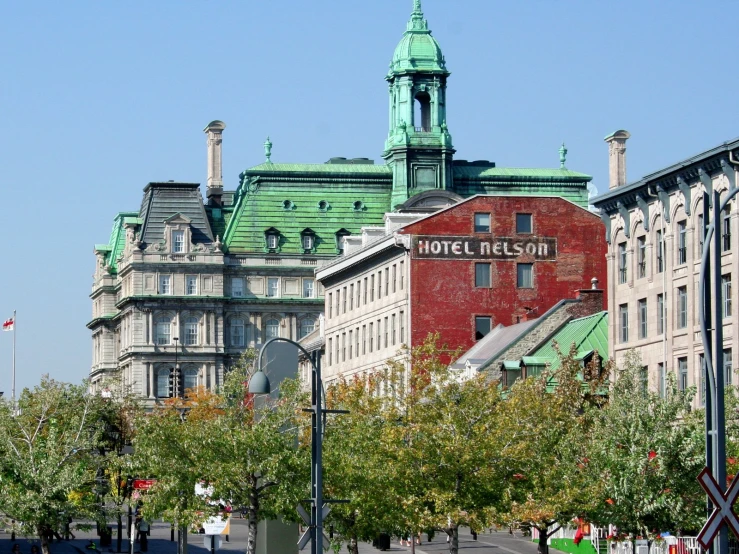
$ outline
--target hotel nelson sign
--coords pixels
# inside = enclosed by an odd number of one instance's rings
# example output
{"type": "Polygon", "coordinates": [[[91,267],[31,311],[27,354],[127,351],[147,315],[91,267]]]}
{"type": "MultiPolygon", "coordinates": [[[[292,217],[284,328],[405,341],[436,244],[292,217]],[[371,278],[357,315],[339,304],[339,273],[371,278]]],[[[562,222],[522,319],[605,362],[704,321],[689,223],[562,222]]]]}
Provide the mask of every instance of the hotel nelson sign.
{"type": "Polygon", "coordinates": [[[477,260],[514,260],[521,256],[538,261],[551,261],[556,260],[557,248],[557,238],[531,237],[525,239],[502,237],[488,238],[448,236],[413,236],[413,244],[412,257],[416,259],[477,260]]]}

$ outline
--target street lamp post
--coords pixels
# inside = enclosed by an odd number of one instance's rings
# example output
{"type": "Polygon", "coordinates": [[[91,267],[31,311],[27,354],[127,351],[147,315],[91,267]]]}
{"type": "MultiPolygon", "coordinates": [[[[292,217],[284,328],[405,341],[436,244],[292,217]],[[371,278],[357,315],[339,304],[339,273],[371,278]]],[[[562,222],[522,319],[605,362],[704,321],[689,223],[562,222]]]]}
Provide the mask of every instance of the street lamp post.
{"type": "Polygon", "coordinates": [[[321,361],[319,351],[309,352],[297,342],[286,338],[276,337],[266,341],[260,351],[257,361],[257,370],[252,376],[249,382],[249,394],[267,394],[271,393],[269,380],[262,369],[262,359],[267,347],[274,342],[286,342],[295,346],[305,355],[312,365],[311,380],[311,407],[304,410],[311,412],[311,502],[310,525],[311,554],[323,554],[323,520],[328,511],[323,504],[327,503],[344,501],[325,500],[323,496],[322,461],[324,415],[328,413],[349,413],[345,410],[329,410],[324,408],[324,401],[322,397],[323,387],[321,375],[321,361]]]}

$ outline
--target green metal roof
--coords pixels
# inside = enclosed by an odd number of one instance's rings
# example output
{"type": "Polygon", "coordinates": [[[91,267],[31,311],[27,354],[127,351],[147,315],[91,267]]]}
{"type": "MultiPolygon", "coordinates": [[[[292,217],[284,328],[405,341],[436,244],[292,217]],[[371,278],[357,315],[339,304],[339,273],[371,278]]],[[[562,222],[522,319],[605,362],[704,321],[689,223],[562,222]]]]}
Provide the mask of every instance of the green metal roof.
{"type": "Polygon", "coordinates": [[[346,174],[356,175],[358,174],[379,175],[392,176],[392,169],[386,165],[362,164],[338,164],[334,163],[326,164],[305,164],[283,163],[273,163],[269,162],[255,166],[243,172],[249,175],[253,174],[274,173],[312,173],[337,175],[346,174]]]}
{"type": "Polygon", "coordinates": [[[591,181],[593,176],[561,168],[517,168],[495,167],[485,167],[469,165],[454,165],[454,171],[455,177],[464,178],[509,178],[513,177],[522,178],[538,178],[550,180],[564,181],[575,180],[579,182],[583,180],[591,181]]]}
{"type": "Polygon", "coordinates": [[[390,66],[389,79],[393,76],[409,72],[430,72],[448,75],[443,54],[438,43],[431,34],[423,14],[420,0],[414,0],[414,8],[406,30],[394,53],[390,66]]]}
{"type": "Polygon", "coordinates": [[[124,225],[125,218],[137,218],[138,212],[120,212],[115,218],[109,241],[109,245],[110,249],[105,260],[106,265],[110,266],[112,274],[117,271],[117,261],[125,247],[125,243],[126,235],[124,225]]]}
{"type": "Polygon", "coordinates": [[[608,312],[604,311],[593,315],[573,320],[568,323],[549,341],[530,355],[538,361],[544,359],[550,362],[551,371],[556,370],[560,364],[559,357],[552,343],[557,343],[561,352],[567,354],[573,343],[577,350],[577,357],[581,358],[588,353],[597,350],[600,356],[607,358],[608,354],[608,312]]]}

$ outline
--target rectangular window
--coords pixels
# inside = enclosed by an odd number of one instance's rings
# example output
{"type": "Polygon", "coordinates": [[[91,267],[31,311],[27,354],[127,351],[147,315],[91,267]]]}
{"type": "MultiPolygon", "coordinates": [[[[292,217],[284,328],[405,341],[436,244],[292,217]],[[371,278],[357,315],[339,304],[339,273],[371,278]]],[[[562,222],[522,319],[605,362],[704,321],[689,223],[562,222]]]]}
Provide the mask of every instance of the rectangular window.
{"type": "Polygon", "coordinates": [[[392,270],[392,292],[395,293],[397,289],[397,265],[393,263],[392,270]]]}
{"type": "Polygon", "coordinates": [[[365,355],[367,352],[367,338],[366,334],[367,330],[367,326],[363,324],[362,329],[362,355],[365,355]]]}
{"type": "Polygon", "coordinates": [[[666,398],[666,377],[664,365],[661,361],[658,365],[658,393],[661,398],[666,398]]]}
{"type": "Polygon", "coordinates": [[[639,299],[638,302],[638,314],[639,336],[640,339],[643,339],[647,337],[647,299],[639,299]]]}
{"type": "Polygon", "coordinates": [[[678,265],[685,264],[687,261],[687,226],[686,221],[681,221],[677,223],[678,227],[678,240],[677,261],[678,265]]]}
{"type": "Polygon", "coordinates": [[[532,214],[516,214],[516,233],[521,234],[530,234],[533,232],[532,219],[532,214]]]}
{"type": "Polygon", "coordinates": [[[341,343],[342,355],[342,361],[346,361],[346,333],[342,333],[341,343]]]}
{"type": "Polygon", "coordinates": [[[360,339],[359,332],[359,328],[358,326],[355,330],[355,354],[358,358],[359,356],[359,343],[360,339]]]}
{"type": "Polygon", "coordinates": [[[724,386],[729,386],[733,384],[733,370],[732,349],[723,349],[723,357],[724,379],[724,386]]]}
{"type": "Polygon", "coordinates": [[[373,273],[370,277],[370,301],[374,301],[375,289],[375,276],[373,273]]]}
{"type": "Polygon", "coordinates": [[[400,323],[400,340],[401,344],[405,344],[405,326],[404,311],[400,311],[399,317],[400,323]]]}
{"type": "Polygon", "coordinates": [[[390,292],[389,283],[389,275],[390,273],[389,268],[385,268],[385,295],[388,296],[390,292]]]}
{"type": "Polygon", "coordinates": [[[194,275],[187,275],[185,278],[185,287],[186,295],[198,295],[198,286],[197,288],[198,280],[198,276],[194,275]]]}
{"type": "Polygon", "coordinates": [[[384,321],[384,346],[386,349],[389,345],[389,321],[388,323],[389,318],[385,316],[384,321]]]}
{"type": "Polygon", "coordinates": [[[688,376],[687,357],[678,358],[678,389],[681,391],[685,391],[688,386],[688,376]]]}
{"type": "Polygon", "coordinates": [[[489,333],[491,329],[491,325],[492,319],[488,316],[475,316],[475,340],[479,340],[489,333]]]}
{"type": "Polygon", "coordinates": [[[637,278],[644,278],[646,275],[646,237],[642,236],[637,238],[637,278]]]}
{"type": "Polygon", "coordinates": [[[661,230],[656,231],[656,245],[657,273],[662,273],[664,270],[665,261],[664,256],[664,247],[663,234],[661,230]]]}
{"type": "Polygon", "coordinates": [[[357,308],[359,308],[361,304],[361,280],[358,280],[356,284],[356,304],[357,308]]]}
{"type": "Polygon", "coordinates": [[[377,275],[377,296],[378,300],[380,300],[382,296],[382,273],[380,270],[377,275]]]}
{"type": "Polygon", "coordinates": [[[640,392],[646,395],[648,390],[648,366],[642,366],[639,371],[639,382],[640,392]]]}
{"type": "Polygon", "coordinates": [[[277,249],[279,240],[278,239],[278,235],[274,234],[268,234],[267,236],[266,234],[267,244],[267,248],[271,250],[273,250],[277,249]]]}
{"type": "Polygon", "coordinates": [[[517,288],[533,288],[533,264],[529,263],[518,263],[517,266],[517,288]]]}
{"type": "Polygon", "coordinates": [[[315,281],[312,279],[303,279],[303,298],[313,298],[314,296],[315,281]]]}
{"type": "Polygon", "coordinates": [[[731,274],[726,274],[721,276],[722,298],[722,317],[725,318],[732,316],[732,289],[731,274]]]}
{"type": "Polygon", "coordinates": [[[374,325],[373,323],[369,323],[369,330],[368,328],[369,336],[369,353],[373,352],[374,348],[374,325]]]}
{"type": "Polygon", "coordinates": [[[705,228],[704,217],[702,213],[697,216],[697,227],[696,232],[698,236],[699,241],[698,254],[702,256],[704,245],[705,232],[705,228]]]}
{"type": "Polygon", "coordinates": [[[328,296],[328,307],[329,309],[328,318],[332,318],[333,316],[333,293],[329,293],[328,296]]]}
{"type": "Polygon", "coordinates": [[[400,261],[400,265],[399,269],[400,275],[400,289],[403,290],[404,288],[404,261],[400,261]]]}
{"type": "Polygon", "coordinates": [[[172,295],[171,282],[171,275],[159,275],[159,295],[172,295]]]}
{"type": "Polygon", "coordinates": [[[279,278],[268,278],[267,283],[267,297],[275,298],[279,296],[279,278]]]}
{"type": "Polygon", "coordinates": [[[366,276],[364,279],[363,298],[363,302],[365,306],[368,302],[368,279],[366,276]]]}
{"type": "Polygon", "coordinates": [[[349,354],[348,358],[351,360],[353,356],[353,331],[349,329],[349,338],[348,336],[349,342],[349,354]]]}
{"type": "Polygon", "coordinates": [[[625,242],[623,242],[618,244],[618,282],[622,284],[627,282],[627,246],[625,242]]]}
{"type": "Polygon", "coordinates": [[[721,223],[722,235],[722,251],[726,252],[731,250],[731,238],[730,215],[730,209],[728,206],[722,213],[721,217],[722,221],[721,223]]]}
{"type": "Polygon", "coordinates": [[[619,332],[620,342],[624,343],[628,342],[628,304],[623,304],[619,306],[619,332]]]}
{"type": "Polygon", "coordinates": [[[657,330],[658,334],[663,334],[665,331],[665,311],[664,294],[657,294],[657,330]]]}
{"type": "Polygon", "coordinates": [[[337,334],[335,338],[336,351],[336,355],[335,358],[337,365],[340,361],[340,348],[339,335],[337,334]]]}
{"type": "Polygon", "coordinates": [[[343,287],[342,300],[342,312],[344,315],[347,311],[347,286],[343,287]]]}
{"type": "Polygon", "coordinates": [[[382,348],[381,343],[381,321],[379,318],[376,322],[376,330],[377,346],[378,351],[382,348]]]}
{"type": "Polygon", "coordinates": [[[391,344],[394,346],[396,343],[396,314],[392,314],[391,317],[391,344]]]}
{"type": "Polygon", "coordinates": [[[486,233],[490,232],[490,214],[484,213],[475,213],[474,216],[474,231],[477,233],[486,233]]]}
{"type": "Polygon", "coordinates": [[[231,280],[231,297],[244,297],[244,282],[243,278],[239,277],[233,277],[231,280]]]}
{"type": "Polygon", "coordinates": [[[173,246],[172,251],[175,253],[181,253],[185,252],[185,235],[184,231],[173,231],[172,234],[173,246]]]}
{"type": "Polygon", "coordinates": [[[683,286],[677,289],[677,328],[682,329],[687,327],[688,314],[687,305],[687,287],[683,286]]]}
{"type": "Polygon", "coordinates": [[[333,342],[332,338],[328,338],[328,349],[327,347],[328,353],[328,366],[332,365],[333,361],[333,342]]]}
{"type": "Polygon", "coordinates": [[[487,288],[491,287],[491,265],[487,263],[475,263],[475,287],[482,287],[487,288]]]}
{"type": "Polygon", "coordinates": [[[353,310],[354,306],[354,284],[351,284],[349,288],[349,311],[353,310]]]}

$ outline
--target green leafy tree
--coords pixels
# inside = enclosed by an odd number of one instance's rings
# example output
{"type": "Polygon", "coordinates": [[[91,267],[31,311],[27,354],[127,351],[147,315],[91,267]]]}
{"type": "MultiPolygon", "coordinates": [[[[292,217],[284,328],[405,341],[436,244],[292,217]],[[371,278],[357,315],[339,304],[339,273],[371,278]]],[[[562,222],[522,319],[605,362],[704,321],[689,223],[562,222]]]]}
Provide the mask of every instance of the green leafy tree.
{"type": "Polygon", "coordinates": [[[542,554],[548,554],[547,540],[560,526],[568,523],[588,510],[588,505],[598,494],[599,481],[591,479],[586,467],[589,462],[587,451],[587,440],[595,410],[600,408],[604,384],[600,376],[607,373],[608,367],[602,371],[593,363],[583,368],[573,348],[567,355],[559,353],[559,365],[556,371],[517,381],[510,390],[502,408],[500,425],[501,433],[506,437],[503,455],[510,467],[516,470],[509,476],[507,494],[510,503],[507,510],[501,514],[501,522],[513,528],[536,528],[539,533],[538,551],[542,554]]]}
{"type": "Polygon", "coordinates": [[[678,390],[673,376],[669,375],[665,398],[649,392],[642,378],[642,366],[637,352],[629,352],[622,368],[616,371],[609,402],[597,416],[588,447],[589,459],[587,466],[590,478],[601,483],[600,494],[589,514],[591,521],[599,525],[615,524],[626,538],[642,537],[651,541],[660,531],[696,532],[705,518],[705,497],[695,479],[704,465],[705,448],[702,439],[702,418],[690,416],[690,403],[696,389],[678,390]]]}
{"type": "Polygon", "coordinates": [[[0,511],[22,524],[22,532],[39,537],[44,554],[49,553],[49,536],[62,532],[70,517],[100,520],[100,505],[94,491],[101,460],[99,453],[103,432],[100,422],[105,416],[106,406],[100,397],[88,393],[86,385],[74,385],[57,382],[44,376],[38,386],[21,392],[16,411],[9,400],[0,400],[0,511]]]}
{"type": "Polygon", "coordinates": [[[253,372],[253,351],[247,351],[227,375],[221,396],[220,414],[210,422],[211,428],[209,447],[212,453],[203,469],[207,474],[207,480],[213,488],[215,498],[223,499],[244,510],[248,520],[247,554],[255,553],[258,522],[267,519],[297,520],[296,503],[308,493],[310,478],[309,450],[298,448],[301,430],[309,429],[309,421],[300,409],[309,404],[306,394],[302,391],[298,380],[286,379],[280,383],[278,397],[253,398],[248,392],[248,382],[253,372]]]}

